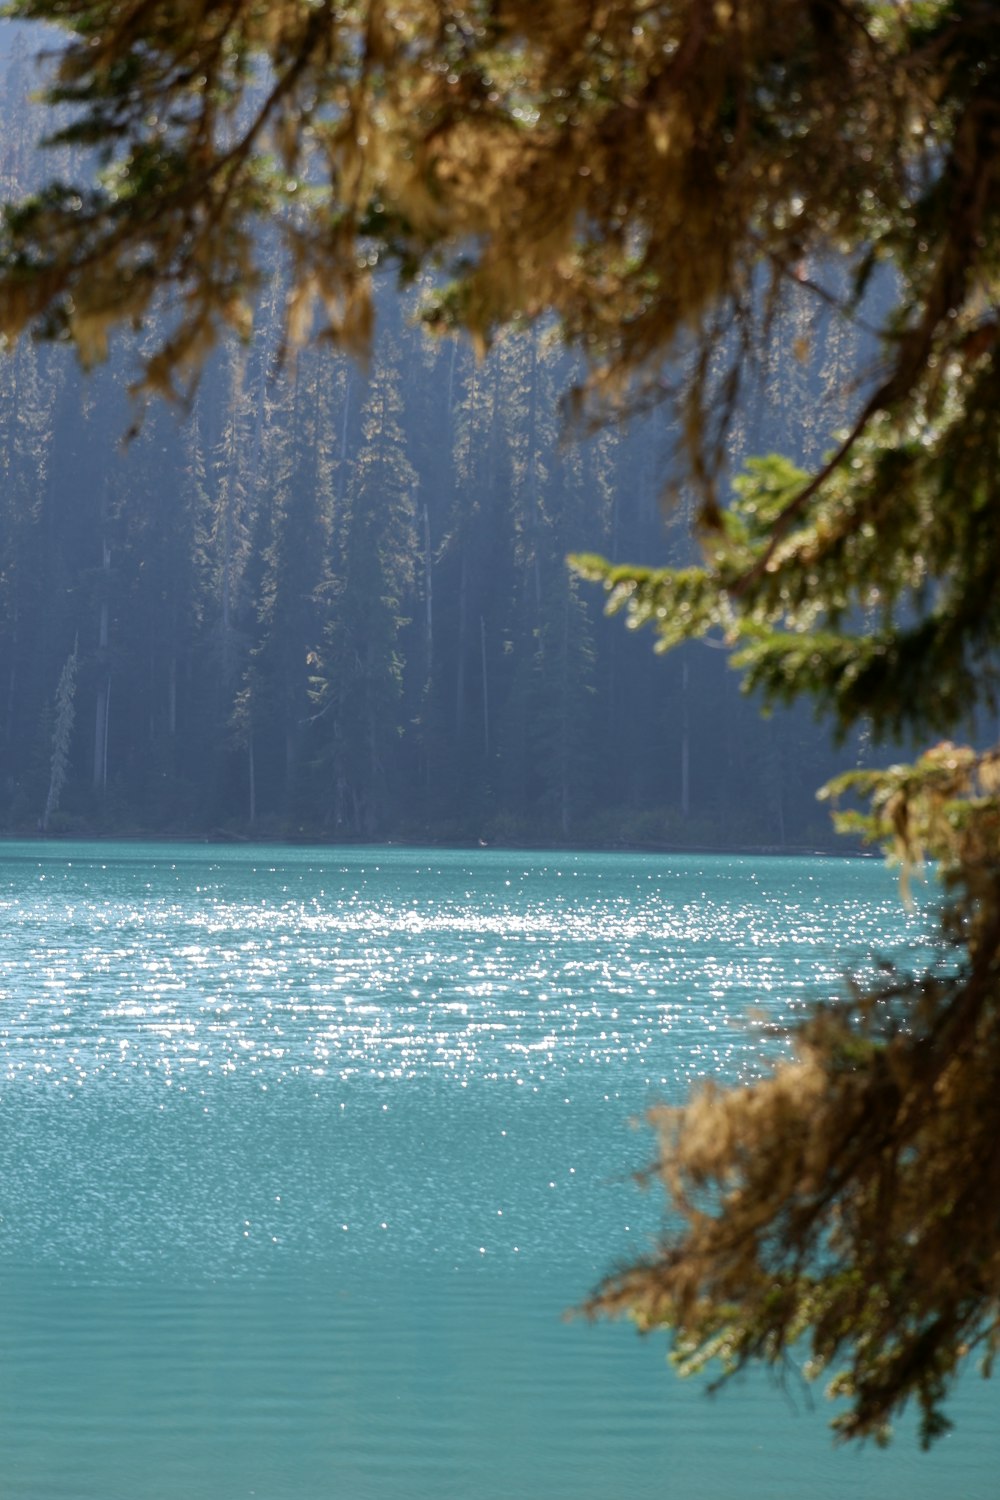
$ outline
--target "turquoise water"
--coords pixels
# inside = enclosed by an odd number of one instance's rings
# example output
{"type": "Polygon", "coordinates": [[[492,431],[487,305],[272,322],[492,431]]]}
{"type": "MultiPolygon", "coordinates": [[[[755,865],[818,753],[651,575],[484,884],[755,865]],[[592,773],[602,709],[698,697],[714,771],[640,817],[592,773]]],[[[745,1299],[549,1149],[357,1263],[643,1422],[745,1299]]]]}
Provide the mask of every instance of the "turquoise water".
{"type": "Polygon", "coordinates": [[[436,1497],[711,1500],[721,1497],[993,1497],[999,1456],[994,1387],[969,1379],[954,1406],[957,1433],[923,1456],[905,1430],[889,1453],[833,1450],[822,1405],[800,1387],[750,1379],[713,1401],[669,1372],[662,1338],[639,1339],[629,1328],[566,1323],[560,1314],[620,1258],[640,1252],[658,1226],[658,1203],[630,1183],[650,1144],[630,1123],[651,1100],[681,1098],[696,1076],[751,1077],[774,1042],[746,1021],[750,1006],[789,1020],[813,997],[837,994],[844,961],[918,937],[921,918],[903,911],[894,879],[875,862],[359,849],[343,850],[27,843],[0,847],[3,924],[0,1076],[0,1494],[7,1500],[196,1500],[436,1497]]]}

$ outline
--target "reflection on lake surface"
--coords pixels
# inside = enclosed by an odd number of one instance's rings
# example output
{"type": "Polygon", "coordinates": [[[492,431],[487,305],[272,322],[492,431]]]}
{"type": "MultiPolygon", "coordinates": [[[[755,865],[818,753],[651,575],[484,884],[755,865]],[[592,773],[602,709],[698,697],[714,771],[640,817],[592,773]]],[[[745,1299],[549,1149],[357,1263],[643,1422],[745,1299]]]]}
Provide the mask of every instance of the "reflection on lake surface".
{"type": "Polygon", "coordinates": [[[903,912],[893,878],[874,862],[143,845],[9,844],[0,850],[4,935],[0,1029],[0,1268],[5,1320],[0,1376],[4,1500],[382,1497],[701,1497],[993,1497],[999,1448],[993,1387],[969,1380],[956,1405],[957,1433],[925,1457],[904,1434],[889,1453],[832,1450],[824,1411],[793,1383],[784,1394],[755,1379],[712,1402],[666,1370],[664,1340],[561,1321],[560,1313],[618,1259],[639,1252],[657,1228],[658,1204],[628,1181],[649,1143],[627,1125],[649,1100],[681,1097],[697,1075],[752,1076],[768,1043],[744,1021],[750,1005],[791,1020],[810,997],[836,994],[844,963],[919,934],[920,918],[903,912]]]}

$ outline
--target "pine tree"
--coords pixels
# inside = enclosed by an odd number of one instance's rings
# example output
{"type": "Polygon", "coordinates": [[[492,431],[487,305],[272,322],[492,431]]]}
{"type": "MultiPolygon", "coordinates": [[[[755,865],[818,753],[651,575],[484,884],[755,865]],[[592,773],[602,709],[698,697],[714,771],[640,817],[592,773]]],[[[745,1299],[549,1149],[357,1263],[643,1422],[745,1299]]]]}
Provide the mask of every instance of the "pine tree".
{"type": "Polygon", "coordinates": [[[338,560],[317,688],[318,712],[323,715],[321,764],[331,786],[328,816],[332,828],[350,834],[372,836],[385,826],[394,800],[393,773],[401,728],[400,715],[403,664],[399,635],[412,603],[417,542],[415,496],[416,476],[408,457],[400,420],[402,405],[391,349],[385,351],[376,367],[362,414],[362,438],[335,549],[338,560]]]}
{"type": "Polygon", "coordinates": [[[289,819],[302,770],[303,747],[312,713],[312,680],[323,633],[336,447],[336,405],[325,388],[333,371],[314,357],[300,362],[287,384],[283,405],[272,404],[268,425],[266,485],[271,504],[262,513],[262,574],[257,592],[257,638],[246,691],[253,708],[258,731],[257,770],[258,804],[262,795],[273,811],[289,819]],[[271,789],[261,780],[260,767],[270,768],[271,789]]]}

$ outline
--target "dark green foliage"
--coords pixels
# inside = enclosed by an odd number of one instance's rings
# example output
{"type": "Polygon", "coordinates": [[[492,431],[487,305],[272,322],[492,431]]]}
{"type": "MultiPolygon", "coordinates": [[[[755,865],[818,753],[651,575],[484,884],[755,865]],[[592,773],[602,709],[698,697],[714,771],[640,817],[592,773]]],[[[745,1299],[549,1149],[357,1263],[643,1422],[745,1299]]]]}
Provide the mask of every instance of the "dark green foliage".
{"type": "MultiPolygon", "coordinates": [[[[781,847],[825,836],[807,782],[781,811],[766,790],[782,748],[710,654],[692,672],[686,699],[688,775],[682,774],[680,690],[640,641],[626,641],[564,568],[565,553],[582,543],[627,554],[663,552],[659,465],[669,437],[659,414],[577,444],[562,444],[557,397],[577,372],[556,340],[537,331],[503,337],[483,364],[466,343],[427,341],[389,287],[380,294],[380,334],[369,370],[311,348],[281,366],[283,283],[277,275],[255,304],[256,342],[220,352],[206,368],[185,421],[155,402],[127,445],[130,414],[123,396],[128,347],[82,381],[58,349],[20,340],[0,367],[0,401],[9,438],[0,455],[0,828],[32,833],[45,806],[52,747],[54,690],[74,636],[79,635],[76,716],[55,829],[332,838],[368,837],[669,844],[741,842],[781,847]]],[[[39,172],[40,157],[19,147],[24,65],[12,66],[1,132],[11,175],[39,172]]],[[[157,346],[159,312],[134,345],[139,356],[157,346]]],[[[809,742],[827,774],[841,766],[815,734],[809,742]]],[[[771,402],[780,405],[781,364],[775,360],[771,402]]]]}
{"type": "Polygon", "coordinates": [[[693,662],[687,693],[640,640],[626,640],[563,566],[566,552],[580,539],[629,552],[662,545],[656,456],[667,444],[660,419],[562,446],[554,399],[570,370],[557,343],[534,335],[506,338],[481,366],[463,344],[428,344],[387,296],[382,340],[368,374],[322,351],[305,351],[283,372],[276,363],[280,333],[262,304],[262,336],[251,350],[226,352],[206,369],[186,422],[154,403],[130,443],[118,362],[80,378],[53,349],[22,341],[0,369],[8,426],[0,573],[0,827],[34,833],[45,804],[52,747],[54,690],[74,636],[80,636],[74,726],[54,831],[220,833],[326,839],[376,837],[605,843],[811,845],[827,836],[812,786],[839,766],[816,733],[806,737],[820,769],[777,805],[772,790],[791,723],[763,727],[715,653],[693,662]],[[682,696],[688,749],[683,772],[682,696]]]}
{"type": "MultiPolygon", "coordinates": [[[[46,347],[24,342],[0,369],[9,412],[0,571],[0,828],[33,833],[45,805],[53,731],[53,693],[75,635],[79,636],[75,719],[55,830],[210,834],[223,831],[317,838],[397,837],[615,843],[801,845],[826,836],[806,776],[783,810],[767,790],[793,723],[762,727],[714,652],[693,660],[686,700],[688,773],[682,774],[682,685],[638,640],[626,640],[564,568],[565,551],[580,537],[633,551],[660,527],[655,491],[655,420],[626,436],[560,449],[551,403],[556,347],[509,339],[484,366],[445,345],[428,369],[420,335],[404,328],[380,345],[370,377],[323,354],[302,353],[294,371],[273,379],[275,342],[207,369],[187,423],[155,405],[127,447],[118,442],[128,420],[114,365],[79,382],[46,347]],[[548,381],[545,420],[531,445],[523,425],[534,381],[548,381]]],[[[828,756],[818,733],[806,734],[821,777],[850,762],[828,756]]]]}

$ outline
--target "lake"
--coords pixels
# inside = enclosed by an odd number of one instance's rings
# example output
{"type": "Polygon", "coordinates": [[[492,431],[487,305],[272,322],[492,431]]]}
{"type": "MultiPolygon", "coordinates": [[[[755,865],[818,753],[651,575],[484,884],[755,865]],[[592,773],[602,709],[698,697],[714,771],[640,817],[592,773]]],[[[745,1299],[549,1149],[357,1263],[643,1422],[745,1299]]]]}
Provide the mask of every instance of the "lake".
{"type": "Polygon", "coordinates": [[[652,1145],[635,1120],[649,1102],[681,1099],[696,1077],[751,1078],[777,1043],[747,1019],[751,1006],[782,1022],[839,990],[845,964],[919,940],[924,918],[903,908],[895,878],[876,861],[439,850],[23,842],[0,845],[0,1298],[0,1492],[6,1500],[425,1500],[599,1500],[940,1499],[993,1500],[1000,1457],[995,1386],[970,1375],[951,1408],[957,1430],[925,1456],[905,1423],[890,1451],[834,1449],[824,1402],[805,1388],[750,1377],[713,1400],[669,1370],[665,1338],[561,1317],[615,1263],[640,1253],[657,1231],[661,1204],[631,1183],[652,1145]]]}

